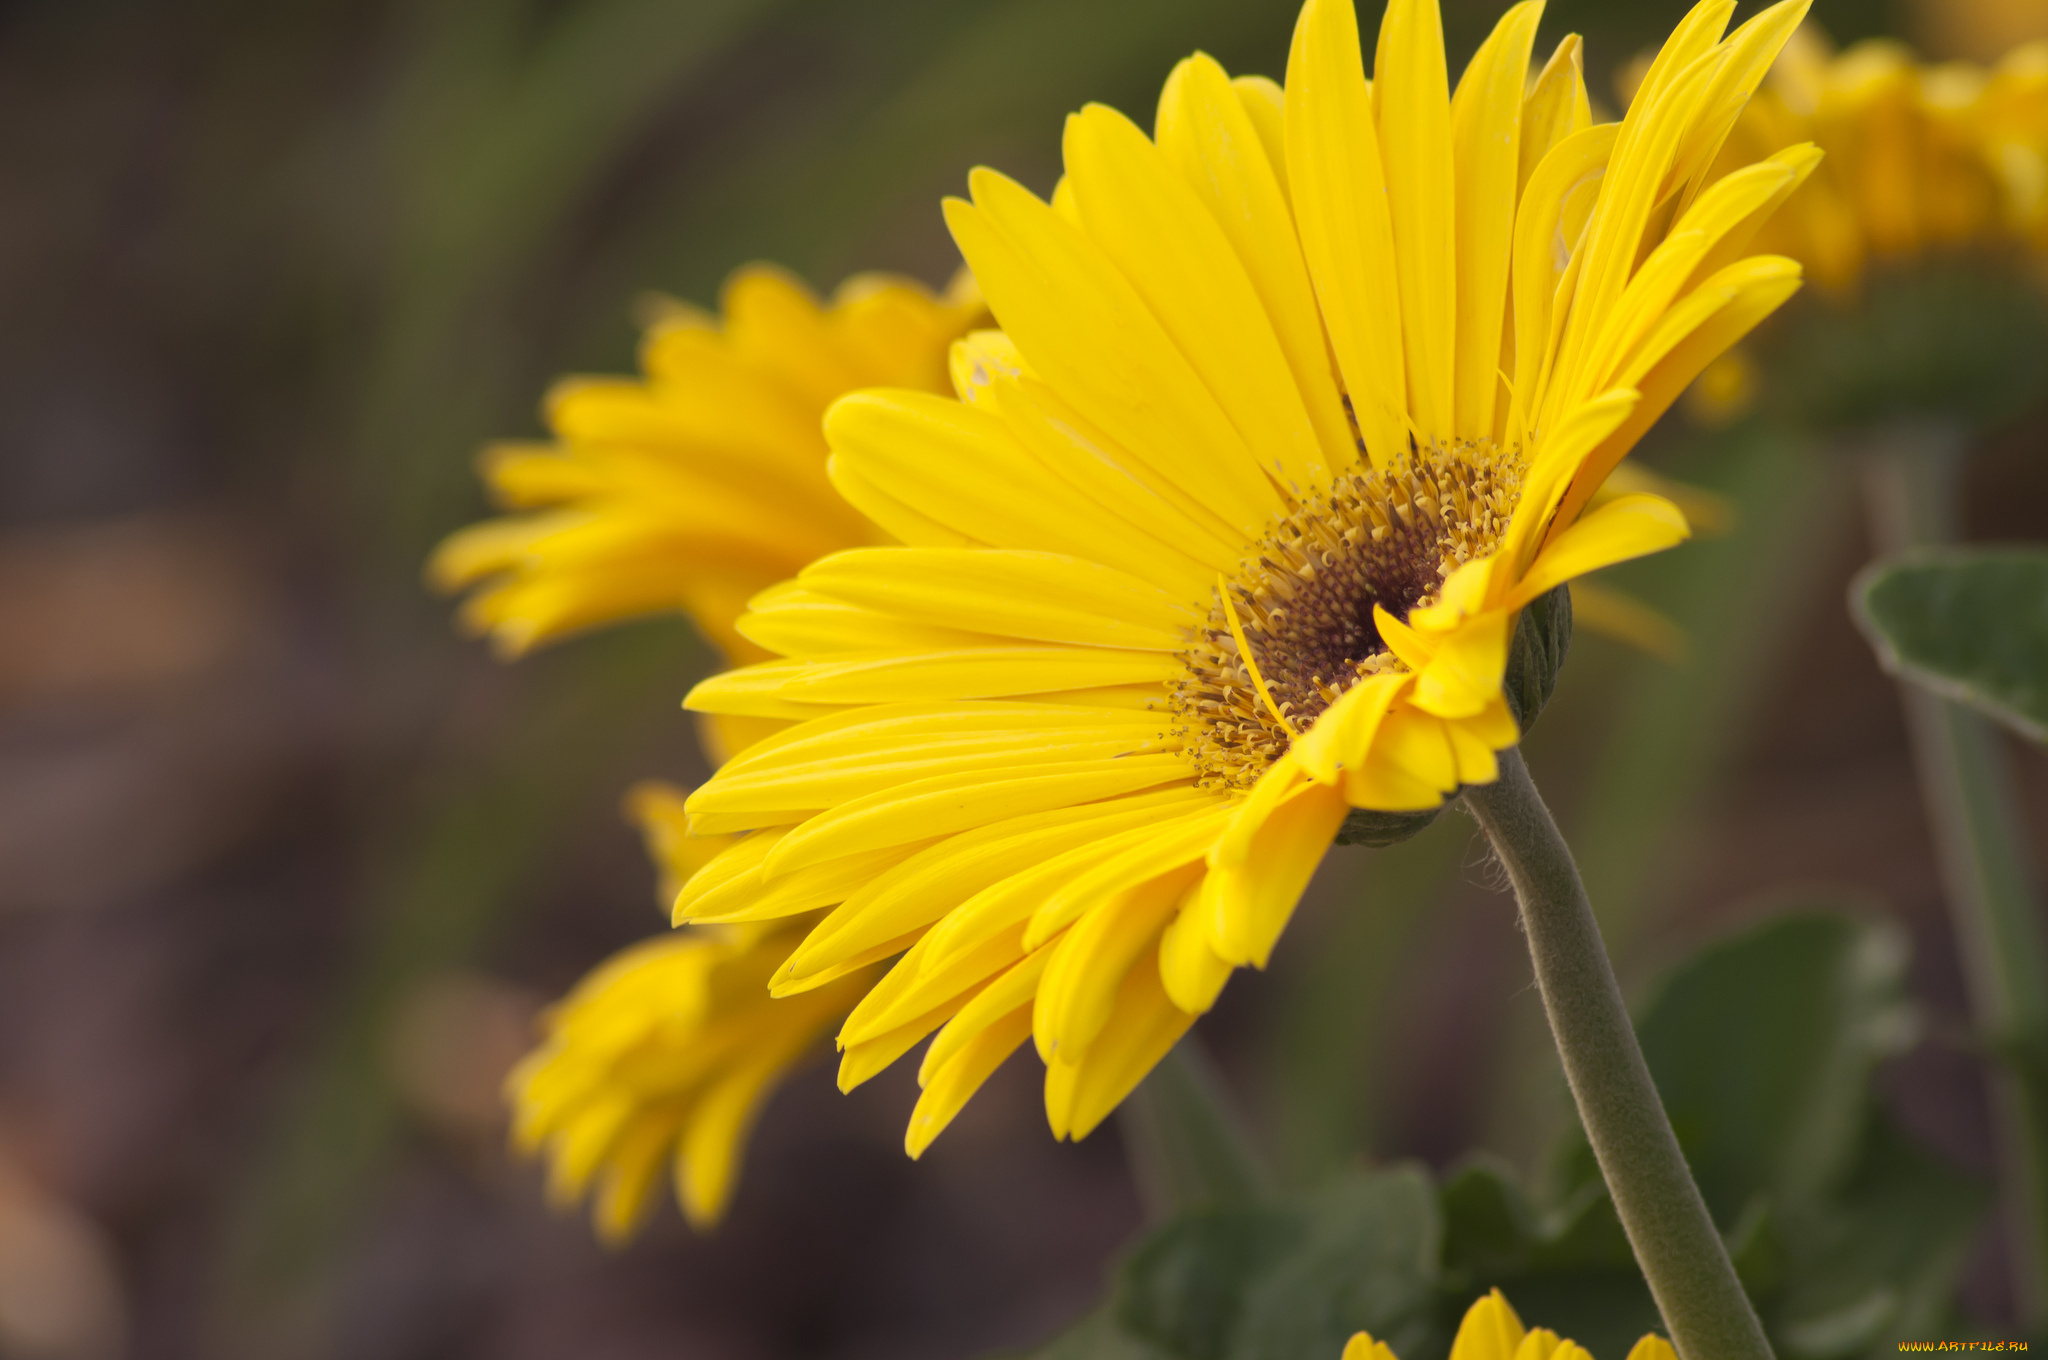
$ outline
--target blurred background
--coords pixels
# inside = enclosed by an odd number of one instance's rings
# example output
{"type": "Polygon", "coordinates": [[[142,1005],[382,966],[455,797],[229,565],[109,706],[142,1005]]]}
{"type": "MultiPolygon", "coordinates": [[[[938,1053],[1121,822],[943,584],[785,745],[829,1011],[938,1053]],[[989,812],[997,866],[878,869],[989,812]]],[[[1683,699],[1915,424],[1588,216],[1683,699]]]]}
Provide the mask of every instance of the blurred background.
{"type": "MultiPolygon", "coordinates": [[[[486,439],[541,436],[536,399],[555,373],[630,369],[644,290],[710,303],[731,267],[767,257],[827,288],[853,269],[889,268],[941,284],[957,265],[936,206],[980,162],[1051,188],[1062,113],[1097,98],[1148,119],[1170,63],[1199,46],[1236,71],[1282,74],[1293,0],[293,0],[19,0],[0,9],[0,1357],[971,1357],[1030,1345],[1080,1312],[1141,1215],[1111,1126],[1078,1147],[1050,1141],[1030,1059],[1015,1061],[919,1165],[900,1154],[908,1070],[840,1098],[820,1062],[775,1097],[725,1227],[700,1240],[665,1206],[639,1243],[615,1253],[543,1207],[537,1170],[507,1157],[496,1086],[542,1006],[608,952],[659,927],[652,873],[616,805],[633,780],[703,774],[678,698],[712,660],[680,618],[626,626],[505,666],[456,634],[419,572],[434,541],[484,512],[470,460],[486,439]]],[[[1844,583],[1866,555],[1851,481],[1828,455],[1747,425],[1695,430],[1675,416],[1644,445],[1647,461],[1732,499],[1739,531],[1632,568],[1624,582],[1689,631],[1687,655],[1668,663],[1585,637],[1530,751],[1580,854],[1626,984],[1792,896],[1897,919],[1910,935],[1923,1040],[1883,1074],[1895,1115],[1954,1161],[1987,1169],[1988,1137],[1957,972],[1894,693],[1844,614],[1844,583]]],[[[1448,1163],[1479,1147],[1528,1167],[1568,1114],[1512,911],[1459,814],[1395,852],[1335,852],[1268,975],[1243,975],[1203,1029],[1292,1183],[1366,1157],[1448,1163]]],[[[1986,57],[2048,29],[2048,4],[1819,2],[1815,12],[1838,40],[1899,32],[1936,54],[1986,57]]],[[[2048,425],[2010,429],[1976,462],[1968,500],[1974,537],[2048,538],[2048,425]]],[[[1678,0],[1554,0],[1540,45],[1584,31],[1596,90],[1683,11],[1678,0]]],[[[1986,1327],[2010,1315],[1995,1238],[1972,1256],[1966,1307],[1986,1327]]],[[[1444,0],[1454,71],[1496,16],[1491,0],[1444,0]]],[[[2031,828],[2048,830],[2048,762],[2019,752],[2031,828]]]]}

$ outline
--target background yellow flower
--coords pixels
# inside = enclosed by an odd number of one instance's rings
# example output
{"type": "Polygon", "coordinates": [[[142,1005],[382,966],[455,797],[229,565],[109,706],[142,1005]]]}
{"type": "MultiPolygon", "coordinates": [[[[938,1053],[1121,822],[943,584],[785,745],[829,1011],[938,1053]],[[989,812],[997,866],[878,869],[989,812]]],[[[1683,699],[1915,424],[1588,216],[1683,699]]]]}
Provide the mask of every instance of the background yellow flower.
{"type": "Polygon", "coordinates": [[[1797,143],[1813,142],[1827,154],[1820,168],[1760,235],[1759,244],[1802,261],[1820,287],[1837,294],[1854,291],[1867,270],[1970,249],[2042,250],[2048,242],[2048,43],[2016,47],[1988,68],[1965,62],[1926,63],[1899,41],[1871,38],[1836,55],[1821,32],[1809,26],[1795,36],[1731,134],[1722,163],[1733,166],[1797,143]]]}

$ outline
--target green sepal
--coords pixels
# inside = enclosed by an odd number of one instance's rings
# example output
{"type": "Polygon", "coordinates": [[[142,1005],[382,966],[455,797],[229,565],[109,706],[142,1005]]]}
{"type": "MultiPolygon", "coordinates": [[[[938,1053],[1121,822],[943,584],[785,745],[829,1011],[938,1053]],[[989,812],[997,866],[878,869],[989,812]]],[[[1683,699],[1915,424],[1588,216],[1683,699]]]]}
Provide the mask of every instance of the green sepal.
{"type": "Polygon", "coordinates": [[[1955,548],[1925,552],[1874,564],[1858,575],[1850,591],[1851,610],[1886,670],[1948,699],[1973,707],[2037,742],[2048,742],[2048,550],[2037,548],[1955,548]]]}
{"type": "Polygon", "coordinates": [[[1444,810],[1444,803],[1434,808],[1411,812],[1391,812],[1353,808],[1337,830],[1334,843],[1338,845],[1357,845],[1375,848],[1382,848],[1401,843],[1431,825],[1444,810]]]}
{"type": "Polygon", "coordinates": [[[1519,616],[1504,675],[1503,694],[1524,738],[1528,734],[1553,693],[1571,645],[1573,619],[1569,587],[1561,584],[1525,606],[1519,616]]]}
{"type": "MultiPolygon", "coordinates": [[[[1526,735],[1553,692],[1571,643],[1572,615],[1569,587],[1560,585],[1526,606],[1519,616],[1503,679],[1503,695],[1522,733],[1526,735]]],[[[1382,848],[1403,842],[1433,823],[1448,803],[1423,811],[1399,812],[1353,809],[1335,834],[1335,844],[1382,848]]]]}

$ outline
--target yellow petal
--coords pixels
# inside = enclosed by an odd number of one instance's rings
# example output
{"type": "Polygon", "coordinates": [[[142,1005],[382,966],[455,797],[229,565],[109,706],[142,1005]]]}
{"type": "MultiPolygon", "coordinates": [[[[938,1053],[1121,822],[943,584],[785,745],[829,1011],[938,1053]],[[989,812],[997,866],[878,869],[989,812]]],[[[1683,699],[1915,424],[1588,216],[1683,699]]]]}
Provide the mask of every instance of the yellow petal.
{"type": "Polygon", "coordinates": [[[1798,290],[1802,276],[1798,265],[1789,259],[1765,256],[1743,261],[1709,279],[1671,311],[1645,344],[1625,377],[1641,394],[1626,417],[1584,459],[1553,519],[1553,532],[1568,524],[1637,441],[1713,360],[1737,343],[1798,290]]]}
{"type": "Polygon", "coordinates": [[[1543,0],[1524,0],[1504,15],[1467,67],[1450,106],[1456,176],[1454,200],[1456,216],[1455,436],[1476,441],[1493,434],[1520,161],[1524,87],[1536,30],[1543,11],[1543,0]]]}
{"type": "Polygon", "coordinates": [[[1251,851],[1241,868],[1212,867],[1211,875],[1219,880],[1215,890],[1212,944],[1218,954],[1234,964],[1263,967],[1349,807],[1341,794],[1318,783],[1305,783],[1266,817],[1251,840],[1251,851]]]}
{"type": "Polygon", "coordinates": [[[1020,1007],[994,1023],[979,1031],[927,1082],[912,1113],[905,1137],[905,1151],[915,1160],[950,1123],[980,1086],[1030,1037],[1031,1017],[1030,1007],[1020,1007]]]}
{"type": "Polygon", "coordinates": [[[1518,190],[1529,183],[1535,169],[1550,150],[1570,136],[1591,125],[1590,109],[1583,78],[1583,42],[1578,34],[1570,34],[1561,40],[1529,91],[1523,105],[1519,154],[1518,190]]]}
{"type": "Polygon", "coordinates": [[[1285,126],[1287,177],[1303,250],[1356,421],[1375,465],[1383,465],[1407,446],[1407,388],[1402,349],[1401,303],[1393,230],[1371,100],[1363,70],[1352,0],[1307,0],[1296,25],[1285,84],[1285,126]]]}
{"type": "MultiPolygon", "coordinates": [[[[1389,0],[1383,16],[1374,75],[1374,94],[1396,259],[1410,413],[1423,438],[1442,440],[1454,435],[1454,387],[1459,278],[1450,102],[1438,0],[1389,0]]],[[[1487,360],[1497,361],[1497,344],[1487,360]]]]}
{"type": "Polygon", "coordinates": [[[1030,952],[976,993],[935,1040],[920,1067],[919,1084],[927,1084],[987,1027],[1001,1023],[1022,1007],[1028,1012],[1055,947],[1049,946],[1030,952]]]}
{"type": "Polygon", "coordinates": [[[835,403],[826,416],[825,429],[836,471],[849,468],[874,487],[932,521],[990,547],[1048,552],[1101,562],[1181,597],[1198,592],[1202,566],[1140,532],[1052,476],[997,416],[963,402],[924,393],[872,391],[854,394],[835,403]]]}
{"type": "Polygon", "coordinates": [[[970,175],[974,204],[951,200],[946,204],[949,226],[1002,324],[1037,371],[1089,421],[1155,467],[1171,468],[1186,489],[1226,522],[1254,536],[1280,508],[1280,501],[1247,444],[1130,284],[1087,236],[1013,182],[984,168],[970,175]]]}
{"type": "Polygon", "coordinates": [[[670,1110],[641,1112],[619,1138],[609,1158],[593,1211],[594,1224],[601,1240],[609,1246],[619,1246],[629,1240],[643,1220],[652,1200],[652,1190],[676,1138],[676,1118],[670,1110]]]}
{"type": "Polygon", "coordinates": [[[772,653],[795,658],[877,649],[906,651],[996,645],[1003,640],[992,635],[917,623],[809,590],[790,580],[756,596],[734,626],[741,635],[772,653]]]}
{"type": "Polygon", "coordinates": [[[1220,64],[1199,53],[1178,64],[1161,94],[1156,131],[1159,150],[1203,201],[1226,236],[1256,290],[1315,433],[1319,456],[1281,478],[1310,482],[1357,463],[1357,453],[1343,409],[1306,264],[1287,202],[1284,184],[1284,95],[1270,83],[1233,86],[1220,64]]]}
{"type": "Polygon", "coordinates": [[[1564,139],[1537,167],[1519,201],[1515,231],[1513,267],[1515,358],[1510,416],[1506,427],[1510,438],[1520,443],[1533,423],[1550,350],[1559,282],[1575,257],[1579,242],[1574,217],[1581,226],[1586,219],[1578,214],[1591,203],[1610,161],[1619,130],[1612,124],[1586,128],[1564,139]]]}
{"type": "Polygon", "coordinates": [[[1212,949],[1210,925],[1215,912],[1213,876],[1205,875],[1200,883],[1184,893],[1177,914],[1164,933],[1159,946],[1159,964],[1162,983],[1170,999],[1180,1009],[1196,1015],[1207,1012],[1213,1005],[1235,968],[1212,949]]]}
{"type": "MultiPolygon", "coordinates": [[[[1059,723],[1060,709],[1052,708],[1053,717],[1022,723],[993,721],[986,728],[945,730],[932,723],[872,724],[773,750],[752,764],[721,769],[689,804],[693,813],[830,807],[934,774],[1117,757],[1152,745],[1148,715],[1104,713],[1105,718],[1136,718],[1144,727],[1125,721],[1059,723]]],[[[1100,711],[1075,708],[1064,711],[1085,719],[1100,711]]],[[[1030,705],[1041,713],[1051,706],[1030,705]]]]}
{"type": "MultiPolygon", "coordinates": [[[[798,915],[843,901],[852,891],[922,847],[915,842],[829,860],[770,880],[760,868],[693,894],[688,887],[678,898],[671,923],[730,924],[765,921],[798,915]]],[[[770,847],[780,833],[768,832],[754,836],[770,847]]]]}
{"type": "Polygon", "coordinates": [[[997,374],[986,382],[976,400],[992,408],[1050,472],[1133,527],[1210,571],[1235,569],[1243,534],[1194,498],[1166,472],[1126,450],[1086,420],[1045,383],[1028,373],[997,374]]]}
{"type": "Polygon", "coordinates": [[[1549,590],[1576,577],[1631,558],[1663,550],[1690,536],[1684,517],[1672,503],[1654,495],[1642,494],[1615,499],[1590,512],[1557,535],[1542,551],[1521,583],[1508,598],[1515,609],[1549,590]]]}
{"type": "Polygon", "coordinates": [[[1452,1343],[1451,1360],[1514,1360],[1525,1334],[1523,1324],[1497,1288],[1470,1306],[1452,1343]]]}
{"type": "Polygon", "coordinates": [[[1195,1017],[1175,1007],[1162,988],[1157,967],[1132,967],[1125,975],[1112,1016],[1078,1065],[1059,1061],[1047,1069],[1045,1095],[1049,1123],[1057,1137],[1083,1139],[1108,1116],[1192,1026],[1195,1017]]]}
{"type": "Polygon", "coordinates": [[[1571,411],[1560,425],[1549,432],[1538,447],[1523,484],[1522,494],[1496,553],[1508,567],[1495,573],[1496,583],[1512,580],[1533,554],[1552,524],[1562,520],[1553,513],[1572,485],[1572,479],[1626,421],[1639,404],[1638,393],[1624,389],[1608,393],[1571,411]]]}
{"type": "Polygon", "coordinates": [[[1099,823],[1098,837],[1045,859],[978,892],[945,917],[931,932],[931,959],[934,966],[1006,929],[1021,928],[1053,891],[1097,865],[1150,840],[1159,826],[1184,820],[1192,805],[1215,802],[1216,794],[1193,788],[1191,783],[1174,790],[1161,790],[1142,805],[1131,799],[1129,809],[1099,823]],[[1178,791],[1185,799],[1167,796],[1178,791]]]}
{"type": "Polygon", "coordinates": [[[1721,64],[1705,94],[1697,122],[1681,146],[1670,176],[1686,186],[1680,212],[1706,187],[1708,174],[1739,115],[1791,36],[1804,20],[1811,0],[1782,0],[1744,23],[1722,46],[1721,64]]]}
{"type": "Polygon", "coordinates": [[[1194,190],[1138,128],[1118,112],[1097,103],[1068,119],[1064,143],[1065,163],[1080,217],[1088,234],[1134,288],[1256,456],[1259,466],[1285,485],[1328,480],[1323,453],[1266,310],[1229,238],[1194,190]]]}
{"type": "Polygon", "coordinates": [[[1164,683],[1179,675],[1179,665],[1167,651],[1020,645],[903,653],[886,651],[839,654],[828,658],[767,662],[715,675],[698,684],[685,699],[685,708],[697,711],[798,718],[828,715],[842,705],[993,698],[1127,684],[1164,683]]]}
{"type": "Polygon", "coordinates": [[[1021,927],[997,932],[974,947],[934,962],[927,931],[897,960],[847,1017],[838,1038],[843,1047],[861,1043],[945,1007],[952,1015],[955,1002],[967,997],[969,1008],[1022,961],[1029,962],[1021,946],[1021,927]]]}
{"type": "Polygon", "coordinates": [[[1094,646],[1182,650],[1197,619],[1185,596],[1168,595],[1157,586],[1086,558],[1046,552],[953,550],[933,548],[869,548],[837,553],[806,568],[798,579],[806,589],[919,622],[1008,637],[1094,646]]]}
{"type": "Polygon", "coordinates": [[[1414,683],[1413,673],[1401,672],[1369,676],[1356,683],[1340,697],[1292,747],[1291,757],[1312,777],[1326,784],[1336,785],[1343,771],[1362,762],[1389,707],[1414,683]]]}
{"type": "Polygon", "coordinates": [[[1419,673],[1409,700],[1416,708],[1442,718],[1462,718],[1478,714],[1499,691],[1506,664],[1512,618],[1505,609],[1470,619],[1441,641],[1430,664],[1419,673]]]}
{"type": "MultiPolygon", "coordinates": [[[[979,891],[1049,857],[1151,817],[1153,805],[1165,800],[1141,795],[1135,800],[1120,800],[1125,809],[1106,817],[1094,804],[1085,809],[1064,809],[955,836],[868,882],[816,928],[792,958],[799,969],[818,968],[935,922],[979,891]]],[[[1025,938],[1025,946],[1032,949],[1055,931],[1049,930],[1025,938]]],[[[1160,834],[1169,836],[1179,829],[1168,822],[1160,834]]],[[[1065,897],[1064,889],[1040,913],[1065,897]]]]}
{"type": "Polygon", "coordinates": [[[1156,944],[1184,891],[1198,879],[1200,866],[1190,865],[1099,902],[1060,939],[1039,985],[1034,1008],[1034,1037],[1042,1060],[1077,1064],[1107,1024],[1130,971],[1149,971],[1159,987],[1156,944]]]}
{"type": "Polygon", "coordinates": [[[1179,821],[1157,825],[1146,840],[1073,877],[1047,897],[1029,920],[1024,940],[1026,948],[1034,948],[1096,908],[1101,902],[1151,878],[1205,858],[1230,815],[1228,808],[1205,809],[1179,821]]]}
{"type": "Polygon", "coordinates": [[[1139,756],[942,776],[914,781],[834,808],[799,825],[777,844],[764,867],[771,876],[862,851],[907,844],[1016,817],[1188,780],[1190,767],[1175,755],[1139,756]]]}
{"type": "Polygon", "coordinates": [[[1677,1360],[1675,1350],[1665,1338],[1652,1333],[1642,1337],[1629,1353],[1627,1360],[1677,1360]]]}
{"type": "Polygon", "coordinates": [[[1404,705],[1396,707],[1381,725],[1367,763],[1367,768],[1395,768],[1442,796],[1457,788],[1457,763],[1444,720],[1413,707],[1404,705]]]}

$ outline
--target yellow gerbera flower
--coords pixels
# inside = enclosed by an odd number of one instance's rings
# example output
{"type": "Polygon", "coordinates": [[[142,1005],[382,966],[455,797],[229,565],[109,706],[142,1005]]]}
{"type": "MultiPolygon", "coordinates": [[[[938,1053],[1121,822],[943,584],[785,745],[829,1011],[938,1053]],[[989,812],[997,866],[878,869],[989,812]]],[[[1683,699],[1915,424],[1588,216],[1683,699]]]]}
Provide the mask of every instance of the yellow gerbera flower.
{"type": "Polygon", "coordinates": [[[820,419],[830,402],[859,386],[884,385],[944,391],[946,347],[983,313],[967,274],[942,298],[912,280],[870,274],[849,278],[825,306],[785,272],[757,264],[734,273],[723,292],[723,320],[671,303],[646,332],[641,357],[645,378],[569,378],[555,385],[544,407],[555,445],[498,445],[485,453],[481,472],[503,505],[530,512],[486,521],[451,535],[429,563],[430,579],[447,591],[482,584],[463,606],[462,621],[512,656],[577,629],[655,612],[682,610],[730,657],[760,657],[730,626],[749,597],[828,551],[888,540],[848,507],[827,482],[820,419]]]}
{"type": "Polygon", "coordinates": [[[1795,262],[1743,254],[1750,235],[1818,159],[1802,146],[1717,178],[1710,169],[1742,106],[1805,11],[1789,0],[1723,38],[1732,3],[1706,0],[1673,33],[1620,125],[1591,125],[1574,38],[1526,85],[1540,4],[1509,10],[1451,93],[1434,0],[1392,0],[1368,82],[1350,0],[1310,0],[1300,15],[1284,89],[1194,56],[1168,79],[1153,136],[1100,105],[1068,121],[1064,179],[1049,204],[985,168],[946,218],[1003,331],[975,334],[954,350],[955,400],[900,390],[850,396],[827,415],[833,485],[903,545],[836,553],[756,598],[737,630],[781,658],[713,677],[690,694],[690,708],[788,725],[727,762],[687,802],[695,833],[744,835],[684,887],[677,920],[756,924],[824,911],[772,981],[777,996],[802,995],[902,954],[841,1029],[843,1086],[862,1081],[932,1034],[906,1144],[917,1155],[1009,1052],[1035,1037],[1056,1135],[1089,1133],[1211,1003],[1234,967],[1264,964],[1322,853],[1352,810],[1422,810],[1496,774],[1495,753],[1520,739],[1502,684],[1518,612],[1577,575],[1681,540],[1684,517],[1654,494],[1591,501],[1640,434],[1708,363],[1797,289],[1795,262]]]}
{"type": "MultiPolygon", "coordinates": [[[[1473,1304],[1462,1321],[1451,1350],[1451,1360],[1592,1360],[1585,1348],[1546,1329],[1528,1330],[1497,1288],[1473,1304]]],[[[1390,1348],[1363,1331],[1351,1337],[1342,1354],[1342,1360],[1398,1360],[1390,1348]]],[[[1644,1335],[1631,1350],[1627,1360],[1676,1360],[1676,1352],[1667,1340],[1653,1333],[1644,1335]]]]}
{"type": "Polygon", "coordinates": [[[1850,292],[1870,267],[1904,264],[1929,254],[1982,245],[2018,245],[2037,251],[2048,248],[2048,42],[2017,48],[1990,70],[1967,62],[1924,65],[1897,41],[1869,39],[1836,56],[1810,26],[1788,43],[1774,70],[1740,117],[1723,158],[1726,164],[1741,164],[1795,143],[1814,142],[1826,152],[1826,163],[1765,228],[1758,243],[1801,261],[1824,290],[1850,292]]]}

